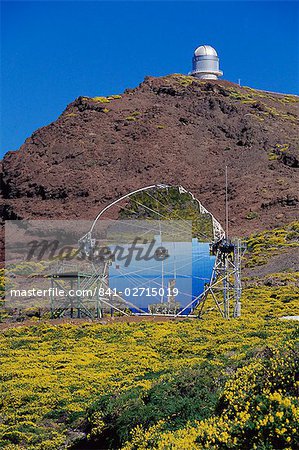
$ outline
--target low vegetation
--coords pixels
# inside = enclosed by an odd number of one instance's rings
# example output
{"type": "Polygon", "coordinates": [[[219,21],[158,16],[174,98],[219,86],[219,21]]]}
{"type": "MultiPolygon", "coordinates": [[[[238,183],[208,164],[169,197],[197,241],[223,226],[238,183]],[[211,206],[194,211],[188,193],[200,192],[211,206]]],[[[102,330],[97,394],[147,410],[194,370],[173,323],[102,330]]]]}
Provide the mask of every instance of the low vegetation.
{"type": "MultiPolygon", "coordinates": [[[[226,382],[222,393],[216,403],[213,413],[209,418],[193,422],[189,421],[186,426],[174,431],[170,430],[170,418],[160,421],[152,427],[144,429],[143,425],[139,425],[133,430],[131,440],[122,448],[126,450],[149,449],[170,449],[179,450],[183,448],[187,450],[200,449],[218,450],[243,449],[251,450],[256,449],[279,449],[292,450],[299,447],[299,432],[298,428],[299,412],[298,392],[299,354],[299,348],[290,343],[282,350],[267,349],[256,357],[255,361],[242,368],[238,369],[232,378],[226,382]]],[[[294,334],[294,338],[299,336],[294,334]]]]}
{"type": "Polygon", "coordinates": [[[267,230],[253,235],[247,240],[247,246],[249,251],[247,255],[246,263],[247,267],[252,267],[265,264],[272,256],[280,253],[289,248],[295,248],[299,247],[299,222],[295,221],[282,228],[276,228],[271,230],[267,230]]]}
{"type": "MultiPolygon", "coordinates": [[[[242,300],[242,317],[227,321],[219,317],[215,310],[206,313],[201,320],[191,320],[159,322],[132,322],[128,319],[121,322],[105,323],[56,324],[50,321],[41,320],[32,326],[22,326],[3,329],[0,334],[1,356],[1,403],[0,448],[8,450],[55,450],[65,448],[86,450],[90,444],[93,448],[135,450],[180,450],[221,449],[292,450],[299,447],[298,421],[299,417],[298,388],[299,373],[298,322],[279,319],[285,315],[298,315],[299,305],[298,274],[293,272],[271,274],[271,284],[267,277],[247,283],[242,300]]],[[[262,257],[267,261],[273,254],[298,245],[299,223],[293,223],[283,228],[259,233],[249,238],[247,262],[251,267],[260,262],[254,258],[262,257]]],[[[207,310],[212,306],[212,299],[207,299],[207,310]]]]}

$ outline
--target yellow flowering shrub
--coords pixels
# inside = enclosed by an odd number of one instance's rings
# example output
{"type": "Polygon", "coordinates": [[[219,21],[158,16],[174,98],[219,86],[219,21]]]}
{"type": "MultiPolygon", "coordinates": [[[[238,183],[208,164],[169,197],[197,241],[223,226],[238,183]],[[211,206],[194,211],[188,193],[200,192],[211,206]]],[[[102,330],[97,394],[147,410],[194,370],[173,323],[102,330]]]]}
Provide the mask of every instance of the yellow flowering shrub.
{"type": "Polygon", "coordinates": [[[162,450],[171,449],[208,449],[212,450],[221,449],[262,449],[266,450],[291,449],[299,448],[299,402],[298,398],[299,348],[290,343],[287,349],[273,350],[268,349],[268,354],[260,355],[260,359],[238,370],[234,376],[227,382],[214,414],[208,419],[187,424],[184,428],[173,431],[167,431],[167,422],[160,421],[154,426],[148,429],[138,426],[133,429],[131,439],[123,446],[123,450],[152,449],[162,450]]]}
{"type": "MultiPolygon", "coordinates": [[[[89,323],[78,326],[69,324],[55,325],[48,323],[40,323],[35,326],[15,328],[4,331],[0,334],[1,356],[1,404],[0,445],[13,444],[30,449],[45,449],[43,442],[47,441],[51,442],[64,441],[68,428],[80,426],[85,419],[87,410],[99,396],[109,393],[123,392],[134,387],[147,390],[166,373],[174,374],[210,361],[219,370],[229,367],[231,371],[250,360],[258,350],[268,346],[273,347],[282,342],[299,326],[294,322],[287,322],[274,319],[270,320],[254,317],[243,316],[240,320],[228,321],[212,316],[201,321],[190,320],[159,323],[142,322],[136,323],[117,323],[105,325],[89,323]]],[[[227,397],[231,393],[227,387],[227,397]]]]}

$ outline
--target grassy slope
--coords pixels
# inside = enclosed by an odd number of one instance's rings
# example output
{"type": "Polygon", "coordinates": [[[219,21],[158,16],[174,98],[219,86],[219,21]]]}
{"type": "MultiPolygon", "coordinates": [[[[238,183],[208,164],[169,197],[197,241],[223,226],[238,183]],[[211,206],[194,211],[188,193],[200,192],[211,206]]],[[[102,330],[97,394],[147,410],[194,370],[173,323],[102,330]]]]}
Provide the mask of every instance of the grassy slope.
{"type": "MultiPolygon", "coordinates": [[[[86,410],[102,395],[110,392],[116,395],[138,386],[141,392],[146,392],[170,374],[174,379],[191,368],[205,365],[231,379],[222,389],[224,405],[209,418],[198,423],[185,424],[177,431],[171,429],[173,418],[166,418],[149,429],[135,428],[132,443],[127,444],[126,449],[157,448],[161,449],[230,448],[244,448],[244,437],[249,430],[267,430],[268,446],[255,448],[294,448],[299,439],[293,431],[293,422],[298,419],[298,400],[293,398],[293,385],[296,369],[289,356],[298,332],[298,323],[278,320],[281,315],[298,314],[298,273],[286,273],[274,275],[279,282],[269,286],[262,280],[248,279],[243,298],[243,316],[239,319],[226,322],[213,313],[207,314],[202,321],[188,320],[183,322],[149,323],[119,323],[104,325],[96,323],[54,325],[50,323],[38,323],[34,326],[9,329],[1,333],[1,393],[2,419],[0,423],[0,448],[11,449],[56,449],[72,439],[70,431],[85,426],[86,410]],[[260,359],[259,355],[264,355],[267,347],[280,349],[277,355],[260,359]],[[266,410],[260,416],[254,416],[258,406],[266,410]],[[245,373],[234,375],[237,368],[244,366],[245,373]],[[235,416],[237,417],[240,430],[236,430],[235,416]],[[283,392],[284,385],[289,385],[288,392],[283,392]],[[277,379],[282,372],[286,379],[277,379]],[[269,386],[263,384],[266,378],[269,386]],[[268,365],[264,368],[264,359],[268,365]]],[[[285,251],[290,245],[295,247],[298,236],[298,225],[294,224],[282,230],[276,230],[252,237],[249,243],[251,252],[247,261],[248,266],[261,264],[260,255],[266,260],[275,252],[285,251]]],[[[101,436],[103,424],[101,415],[92,417],[91,431],[94,436],[101,436]]]]}

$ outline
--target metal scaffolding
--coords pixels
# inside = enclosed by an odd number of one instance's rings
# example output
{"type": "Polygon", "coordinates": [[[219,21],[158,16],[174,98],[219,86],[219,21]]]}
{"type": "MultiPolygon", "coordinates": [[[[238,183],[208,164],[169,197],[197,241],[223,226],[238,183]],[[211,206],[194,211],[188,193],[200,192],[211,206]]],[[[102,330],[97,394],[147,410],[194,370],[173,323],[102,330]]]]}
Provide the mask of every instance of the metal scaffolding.
{"type": "MultiPolygon", "coordinates": [[[[116,292],[111,293],[109,282],[109,268],[112,263],[112,259],[106,259],[96,266],[91,263],[88,270],[82,271],[68,268],[61,264],[58,270],[51,275],[51,318],[66,316],[75,317],[101,318],[109,309],[112,315],[114,311],[122,315],[162,315],[150,308],[148,312],[131,303],[116,292]],[[58,296],[55,287],[64,292],[64,296],[58,296]],[[71,291],[76,291],[74,296],[69,295],[71,291]]],[[[220,224],[203,206],[192,194],[181,186],[176,186],[180,194],[189,194],[196,203],[200,214],[209,214],[211,218],[213,227],[213,242],[210,246],[210,254],[216,257],[211,277],[203,292],[178,312],[177,304],[169,298],[167,304],[169,308],[163,313],[175,317],[186,315],[194,317],[201,317],[209,310],[205,308],[208,297],[212,297],[215,305],[212,309],[217,309],[223,318],[227,319],[240,317],[241,313],[241,258],[245,249],[240,240],[232,241],[228,238],[228,212],[227,189],[227,167],[226,170],[226,233],[220,224]]],[[[79,241],[79,246],[85,257],[90,258],[94,254],[95,240],[92,233],[98,220],[109,208],[123,200],[130,198],[134,194],[154,189],[167,189],[171,186],[161,184],[146,187],[132,192],[106,206],[96,217],[90,229],[79,241]]]]}
{"type": "Polygon", "coordinates": [[[94,283],[94,275],[90,273],[85,273],[73,270],[72,271],[52,273],[50,276],[51,286],[50,294],[51,306],[51,318],[59,318],[64,316],[68,316],[72,318],[80,318],[84,317],[93,318],[100,317],[99,310],[99,304],[98,300],[94,295],[85,297],[87,296],[83,293],[88,291],[92,292],[94,283]]]}
{"type": "Polygon", "coordinates": [[[241,317],[241,296],[242,292],[241,277],[241,258],[246,248],[239,239],[234,242],[223,240],[213,245],[212,243],[211,250],[216,256],[215,263],[211,279],[209,284],[201,295],[197,298],[199,306],[199,318],[208,311],[204,309],[209,294],[214,302],[217,309],[223,318],[227,319],[241,317]]]}

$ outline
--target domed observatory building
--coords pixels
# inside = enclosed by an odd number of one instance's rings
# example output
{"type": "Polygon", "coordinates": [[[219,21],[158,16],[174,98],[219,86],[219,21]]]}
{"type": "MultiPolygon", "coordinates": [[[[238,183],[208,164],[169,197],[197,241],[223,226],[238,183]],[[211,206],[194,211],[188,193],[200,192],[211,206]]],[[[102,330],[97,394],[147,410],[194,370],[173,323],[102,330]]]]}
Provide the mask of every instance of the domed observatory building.
{"type": "Polygon", "coordinates": [[[195,50],[192,62],[193,63],[192,72],[190,72],[190,75],[194,76],[200,79],[204,79],[217,80],[219,76],[223,76],[223,72],[219,68],[219,59],[216,50],[212,47],[208,45],[202,45],[195,50]]]}

